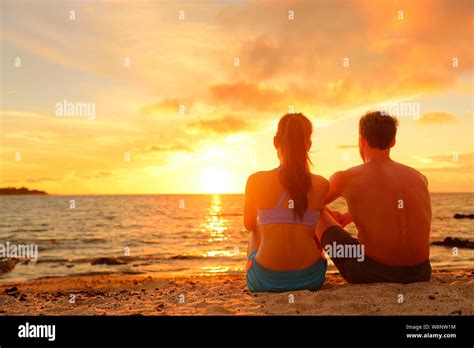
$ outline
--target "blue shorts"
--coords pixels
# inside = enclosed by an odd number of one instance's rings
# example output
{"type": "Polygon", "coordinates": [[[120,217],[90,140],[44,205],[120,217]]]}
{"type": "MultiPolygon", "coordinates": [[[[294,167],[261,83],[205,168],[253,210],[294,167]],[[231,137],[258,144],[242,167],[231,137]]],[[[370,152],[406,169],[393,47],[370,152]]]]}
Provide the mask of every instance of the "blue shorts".
{"type": "Polygon", "coordinates": [[[248,259],[246,281],[248,288],[250,292],[280,292],[302,290],[317,290],[323,285],[327,268],[327,261],[321,258],[314,264],[303,270],[277,271],[268,269],[258,264],[256,259],[257,249],[249,255],[248,259]]]}

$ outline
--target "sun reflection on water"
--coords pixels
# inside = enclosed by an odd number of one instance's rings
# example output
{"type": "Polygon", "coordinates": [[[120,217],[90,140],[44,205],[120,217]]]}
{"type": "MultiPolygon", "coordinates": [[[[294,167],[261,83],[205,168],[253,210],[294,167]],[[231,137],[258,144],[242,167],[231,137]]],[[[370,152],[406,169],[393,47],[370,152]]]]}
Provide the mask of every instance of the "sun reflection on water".
{"type": "Polygon", "coordinates": [[[210,267],[201,267],[201,270],[205,271],[207,273],[223,273],[228,272],[232,269],[230,267],[212,266],[210,267]]]}
{"type": "MultiPolygon", "coordinates": [[[[206,236],[209,249],[205,253],[205,257],[220,257],[229,258],[241,255],[240,254],[239,248],[230,244],[229,223],[227,219],[223,216],[221,196],[217,195],[213,195],[210,204],[204,223],[200,225],[201,232],[206,236]]],[[[232,269],[228,266],[222,266],[213,264],[209,264],[200,268],[208,274],[229,272],[232,269]]]]}
{"type": "Polygon", "coordinates": [[[221,216],[222,212],[222,204],[221,199],[219,195],[213,195],[212,198],[211,204],[208,211],[208,215],[206,217],[206,223],[200,225],[201,231],[209,235],[208,242],[212,243],[217,242],[223,242],[227,241],[229,237],[227,232],[228,228],[227,220],[221,216]]]}

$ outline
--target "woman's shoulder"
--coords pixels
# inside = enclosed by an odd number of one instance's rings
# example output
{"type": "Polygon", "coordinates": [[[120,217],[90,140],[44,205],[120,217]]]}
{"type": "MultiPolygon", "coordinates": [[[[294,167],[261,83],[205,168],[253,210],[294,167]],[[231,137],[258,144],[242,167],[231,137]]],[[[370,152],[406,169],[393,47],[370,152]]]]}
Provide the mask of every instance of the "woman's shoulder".
{"type": "Polygon", "coordinates": [[[313,182],[325,183],[329,184],[329,181],[324,177],[323,176],[311,173],[311,177],[313,182]]]}
{"type": "Polygon", "coordinates": [[[311,176],[312,182],[315,187],[319,187],[322,188],[327,191],[328,189],[329,191],[329,181],[325,178],[323,176],[311,173],[311,176]]]}
{"type": "Polygon", "coordinates": [[[274,174],[275,176],[275,170],[268,170],[266,171],[259,171],[252,174],[248,177],[247,182],[247,187],[251,187],[256,186],[261,187],[263,184],[268,183],[271,179],[274,174]]]}
{"type": "Polygon", "coordinates": [[[271,169],[273,170],[259,171],[254,173],[249,176],[249,180],[251,179],[255,180],[257,179],[266,178],[270,176],[274,175],[275,171],[275,169],[271,169]]]}

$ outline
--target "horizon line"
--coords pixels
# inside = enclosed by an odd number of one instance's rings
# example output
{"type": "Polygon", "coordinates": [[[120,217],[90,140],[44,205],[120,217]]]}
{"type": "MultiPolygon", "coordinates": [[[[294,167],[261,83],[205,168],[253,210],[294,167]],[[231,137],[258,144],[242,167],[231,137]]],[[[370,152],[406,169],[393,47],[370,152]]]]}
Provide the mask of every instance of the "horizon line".
{"type": "MultiPolygon", "coordinates": [[[[246,192],[234,193],[186,193],[63,193],[47,193],[45,194],[22,194],[0,195],[1,196],[141,196],[164,195],[244,195],[246,192]]],[[[432,194],[473,194],[474,191],[434,191],[428,193],[432,194]]]]}

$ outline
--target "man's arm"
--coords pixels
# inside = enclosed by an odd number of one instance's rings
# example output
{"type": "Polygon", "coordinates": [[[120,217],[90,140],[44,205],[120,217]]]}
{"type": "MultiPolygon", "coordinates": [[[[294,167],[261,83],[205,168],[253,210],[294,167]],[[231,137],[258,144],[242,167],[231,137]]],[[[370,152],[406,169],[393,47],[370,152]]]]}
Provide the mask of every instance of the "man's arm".
{"type": "MultiPolygon", "coordinates": [[[[330,204],[338,198],[343,196],[345,187],[345,179],[346,173],[341,171],[335,173],[331,176],[329,180],[330,186],[329,191],[325,199],[325,204],[330,204]]],[[[343,214],[337,211],[333,211],[326,206],[325,209],[339,224],[343,227],[352,222],[352,218],[348,212],[343,214]]]]}
{"type": "Polygon", "coordinates": [[[256,206],[255,204],[253,188],[255,187],[253,183],[255,180],[255,176],[251,175],[248,179],[246,185],[245,193],[244,214],[244,226],[247,230],[252,231],[257,231],[257,220],[256,222],[257,216],[256,206]]]}
{"type": "Polygon", "coordinates": [[[335,173],[330,177],[329,182],[329,191],[326,196],[324,204],[329,204],[333,202],[335,200],[343,195],[344,187],[344,183],[345,173],[341,171],[335,173]]]}

